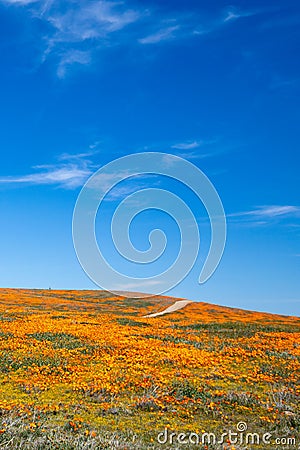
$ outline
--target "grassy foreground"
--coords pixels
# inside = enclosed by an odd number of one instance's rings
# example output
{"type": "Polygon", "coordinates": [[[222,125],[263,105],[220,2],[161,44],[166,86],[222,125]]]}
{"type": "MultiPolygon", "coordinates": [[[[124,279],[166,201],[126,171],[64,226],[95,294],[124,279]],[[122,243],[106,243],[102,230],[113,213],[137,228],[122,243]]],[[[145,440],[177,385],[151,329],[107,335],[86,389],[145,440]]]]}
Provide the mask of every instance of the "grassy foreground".
{"type": "Polygon", "coordinates": [[[145,319],[144,315],[164,309],[177,299],[166,297],[131,299],[116,297],[102,291],[57,291],[0,289],[0,378],[0,448],[7,449],[184,449],[298,449],[300,444],[299,376],[300,362],[300,319],[222,307],[205,303],[191,303],[181,310],[168,315],[145,319]]]}

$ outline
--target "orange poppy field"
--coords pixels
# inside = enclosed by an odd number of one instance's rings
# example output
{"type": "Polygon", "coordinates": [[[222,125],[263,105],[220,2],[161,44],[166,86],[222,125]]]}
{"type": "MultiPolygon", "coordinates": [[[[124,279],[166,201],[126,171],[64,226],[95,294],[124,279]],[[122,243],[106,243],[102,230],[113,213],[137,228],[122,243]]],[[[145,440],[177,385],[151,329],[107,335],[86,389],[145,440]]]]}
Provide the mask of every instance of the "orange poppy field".
{"type": "Polygon", "coordinates": [[[143,317],[165,309],[177,300],[171,297],[153,297],[138,299],[123,297],[113,297],[111,293],[100,291],[69,291],[10,289],[0,289],[1,384],[0,397],[1,426],[0,431],[0,448],[21,449],[192,449],[298,448],[300,443],[299,379],[300,363],[300,318],[247,311],[200,302],[194,302],[173,313],[151,318],[143,317]]]}

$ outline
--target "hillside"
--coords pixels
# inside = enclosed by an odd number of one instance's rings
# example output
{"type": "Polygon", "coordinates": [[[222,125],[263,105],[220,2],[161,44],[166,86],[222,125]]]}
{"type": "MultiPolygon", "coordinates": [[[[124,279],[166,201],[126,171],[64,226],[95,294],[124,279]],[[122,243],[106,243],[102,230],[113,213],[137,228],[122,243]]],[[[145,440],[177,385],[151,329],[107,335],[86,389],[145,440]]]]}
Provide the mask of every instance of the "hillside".
{"type": "Polygon", "coordinates": [[[247,448],[294,448],[299,436],[300,416],[299,412],[300,318],[247,311],[200,302],[192,302],[176,312],[155,317],[144,316],[162,311],[180,299],[162,296],[137,299],[114,297],[109,293],[101,291],[72,291],[0,289],[1,384],[0,397],[1,424],[0,435],[0,448],[45,449],[96,449],[220,448],[241,449],[246,447],[242,441],[239,445],[230,442],[218,443],[204,433],[214,433],[218,437],[226,430],[236,431],[240,423],[245,423],[248,430],[261,436],[268,431],[271,435],[270,444],[264,442],[247,448]],[[198,446],[189,441],[181,444],[176,441],[179,432],[196,434],[201,441],[198,446]],[[160,443],[157,436],[165,430],[175,433],[172,442],[160,443]],[[289,440],[277,443],[276,438],[289,440]]]}

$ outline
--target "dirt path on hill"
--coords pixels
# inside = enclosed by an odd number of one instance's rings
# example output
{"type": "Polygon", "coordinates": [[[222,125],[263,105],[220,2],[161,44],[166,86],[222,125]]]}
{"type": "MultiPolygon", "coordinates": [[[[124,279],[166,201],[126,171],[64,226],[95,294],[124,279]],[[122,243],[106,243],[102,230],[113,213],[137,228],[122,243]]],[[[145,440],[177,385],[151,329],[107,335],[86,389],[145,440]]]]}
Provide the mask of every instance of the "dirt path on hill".
{"type": "Polygon", "coordinates": [[[183,308],[188,304],[194,302],[187,300],[179,300],[181,301],[176,301],[175,303],[164,310],[160,312],[154,313],[144,316],[146,318],[156,317],[159,316],[174,312],[183,308]]]}

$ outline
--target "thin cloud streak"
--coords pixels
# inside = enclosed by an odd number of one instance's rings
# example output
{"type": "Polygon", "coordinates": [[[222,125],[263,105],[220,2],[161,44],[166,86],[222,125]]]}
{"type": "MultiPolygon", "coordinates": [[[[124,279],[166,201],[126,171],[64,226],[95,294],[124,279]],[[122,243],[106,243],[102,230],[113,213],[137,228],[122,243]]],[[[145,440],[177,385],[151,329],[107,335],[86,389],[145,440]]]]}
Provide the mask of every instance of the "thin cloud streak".
{"type": "Polygon", "coordinates": [[[223,20],[224,23],[243,18],[254,16],[255,16],[263,11],[255,10],[248,10],[242,11],[235,8],[231,8],[227,10],[225,18],[223,20]]]}
{"type": "Polygon", "coordinates": [[[171,145],[172,153],[176,155],[185,159],[202,159],[212,157],[220,153],[220,150],[216,151],[215,149],[211,149],[211,147],[218,143],[218,139],[212,139],[208,140],[192,140],[184,142],[176,143],[171,145]],[[206,149],[206,151],[203,150],[206,149]]]}
{"type": "MultiPolygon", "coordinates": [[[[58,159],[61,161],[68,160],[66,161],[74,160],[78,160],[83,159],[94,156],[97,152],[90,150],[92,151],[76,154],[64,153],[60,155],[59,155],[58,159]]],[[[92,148],[92,146],[91,146],[88,148],[92,148]]]]}
{"type": "Polygon", "coordinates": [[[0,178],[0,184],[19,184],[42,185],[58,185],[65,188],[76,188],[80,186],[85,182],[88,177],[92,172],[87,169],[82,169],[75,165],[65,165],[61,167],[52,166],[47,169],[49,170],[43,170],[37,173],[33,173],[26,175],[18,177],[12,177],[0,178]]]}
{"type": "MultiPolygon", "coordinates": [[[[89,188],[101,195],[105,194],[104,201],[107,202],[111,202],[125,198],[136,192],[152,187],[156,186],[159,184],[156,180],[156,175],[132,175],[131,171],[122,171],[107,173],[100,173],[93,178],[89,184],[89,188]]],[[[126,204],[132,206],[136,203],[129,199],[128,199],[126,204]]]]}
{"type": "Polygon", "coordinates": [[[57,164],[41,165],[34,166],[33,169],[37,171],[35,172],[21,176],[9,176],[0,178],[0,184],[5,185],[15,185],[19,184],[36,185],[56,185],[62,188],[69,189],[74,189],[83,185],[88,178],[93,172],[94,165],[88,160],[82,158],[82,156],[87,154],[71,155],[69,159],[65,154],[58,158],[67,162],[57,164]]]}
{"type": "Polygon", "coordinates": [[[90,51],[76,50],[72,49],[61,56],[61,58],[57,68],[57,76],[60,78],[65,78],[69,68],[75,64],[82,65],[87,65],[91,63],[92,59],[91,53],[90,51]]]}
{"type": "Polygon", "coordinates": [[[181,150],[189,150],[197,148],[203,143],[199,141],[194,141],[192,142],[188,142],[178,143],[171,146],[171,148],[181,150]]]}
{"type": "Polygon", "coordinates": [[[229,221],[233,224],[237,225],[255,227],[267,226],[271,224],[277,223],[281,223],[285,225],[290,227],[294,227],[296,225],[290,221],[294,221],[300,219],[300,207],[292,205],[271,205],[267,206],[262,206],[252,210],[228,214],[226,216],[229,221]]]}
{"type": "Polygon", "coordinates": [[[214,32],[230,23],[243,18],[254,16],[261,12],[255,10],[242,11],[230,8],[232,9],[221,11],[215,17],[203,19],[198,16],[191,17],[190,15],[169,19],[169,22],[173,24],[166,27],[166,18],[160,22],[158,27],[154,27],[153,32],[138,40],[139,44],[157,44],[172,40],[184,39],[203,35],[203,36],[214,32]]]}
{"type": "Polygon", "coordinates": [[[7,0],[4,2],[9,4],[24,5],[28,5],[33,3],[37,3],[39,1],[37,0],[7,0]]]}
{"type": "MultiPolygon", "coordinates": [[[[78,154],[70,154],[64,153],[57,158],[62,163],[38,165],[31,168],[37,171],[20,176],[9,176],[0,178],[0,185],[31,185],[44,186],[42,185],[56,186],[63,189],[76,189],[81,187],[85,184],[89,177],[95,173],[99,166],[94,164],[88,157],[93,156],[96,152],[87,152],[78,154]]],[[[108,202],[113,202],[127,197],[135,192],[149,187],[149,181],[150,177],[132,176],[130,171],[124,171],[115,173],[102,173],[94,178],[90,186],[95,192],[102,195],[105,194],[104,200],[108,202]],[[124,185],[119,183],[120,179],[120,175],[125,180],[129,179],[130,181],[124,185]]],[[[151,184],[153,187],[153,179],[151,179],[151,184]]]]}
{"type": "Polygon", "coordinates": [[[143,38],[139,39],[139,43],[144,44],[156,44],[161,42],[164,41],[173,39],[175,36],[174,32],[180,29],[180,25],[175,25],[177,26],[174,26],[163,28],[154,33],[147,36],[143,38]]]}
{"type": "Polygon", "coordinates": [[[262,206],[257,209],[248,211],[229,214],[228,217],[257,217],[272,218],[280,216],[298,216],[300,213],[300,207],[296,206],[288,205],[281,206],[275,205],[269,206],[262,206]]]}

